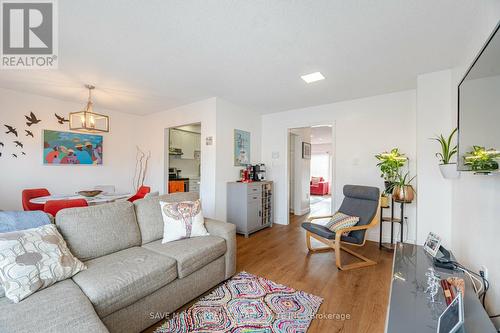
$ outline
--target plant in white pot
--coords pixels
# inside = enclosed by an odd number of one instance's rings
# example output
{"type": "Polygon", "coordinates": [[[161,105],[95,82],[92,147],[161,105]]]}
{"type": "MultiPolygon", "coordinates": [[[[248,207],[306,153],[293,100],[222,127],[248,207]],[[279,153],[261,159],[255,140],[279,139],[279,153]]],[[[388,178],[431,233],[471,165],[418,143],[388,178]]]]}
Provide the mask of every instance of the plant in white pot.
{"type": "Polygon", "coordinates": [[[453,156],[457,154],[457,145],[452,145],[453,138],[456,133],[458,129],[456,127],[446,139],[442,134],[432,139],[438,141],[441,147],[441,152],[436,153],[435,156],[440,160],[439,168],[442,175],[445,179],[453,179],[459,177],[459,173],[457,169],[457,163],[452,160],[453,156]]]}

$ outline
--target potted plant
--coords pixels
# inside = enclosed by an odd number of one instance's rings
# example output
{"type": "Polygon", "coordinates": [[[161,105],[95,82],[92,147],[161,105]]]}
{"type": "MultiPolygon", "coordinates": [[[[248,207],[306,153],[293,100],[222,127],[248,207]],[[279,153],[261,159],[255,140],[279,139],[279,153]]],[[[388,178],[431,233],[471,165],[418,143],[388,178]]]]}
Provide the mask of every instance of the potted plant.
{"type": "Polygon", "coordinates": [[[439,168],[442,176],[446,179],[458,178],[459,174],[457,170],[457,166],[456,162],[452,162],[453,156],[457,154],[457,146],[456,144],[452,146],[452,140],[458,129],[456,127],[446,139],[442,134],[432,139],[440,143],[441,148],[441,152],[436,153],[435,156],[440,160],[439,168]]]}
{"type": "Polygon", "coordinates": [[[467,152],[464,156],[464,164],[470,166],[471,170],[475,171],[478,173],[489,173],[498,170],[499,166],[498,162],[494,160],[500,158],[500,152],[492,148],[487,150],[483,147],[479,146],[473,146],[473,151],[467,152]]]}
{"type": "Polygon", "coordinates": [[[389,193],[388,195],[385,191],[381,193],[380,202],[381,207],[389,207],[389,193]]]}
{"type": "Polygon", "coordinates": [[[398,174],[398,178],[394,186],[392,194],[394,200],[398,202],[411,203],[414,199],[415,195],[415,191],[411,183],[415,178],[415,176],[410,178],[409,173],[402,174],[398,174]]]}
{"type": "Polygon", "coordinates": [[[392,192],[395,182],[397,181],[400,168],[404,166],[407,160],[407,158],[404,153],[400,153],[398,148],[394,148],[389,152],[385,152],[375,155],[375,156],[379,162],[377,165],[381,172],[381,176],[384,180],[385,188],[384,194],[387,196],[392,192]]]}

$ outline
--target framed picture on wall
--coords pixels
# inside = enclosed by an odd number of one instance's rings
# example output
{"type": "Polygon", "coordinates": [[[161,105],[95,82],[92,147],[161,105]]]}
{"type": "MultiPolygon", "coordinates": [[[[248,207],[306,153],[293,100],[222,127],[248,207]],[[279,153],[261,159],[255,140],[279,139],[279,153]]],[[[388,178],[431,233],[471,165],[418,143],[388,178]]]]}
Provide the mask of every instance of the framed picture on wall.
{"type": "Polygon", "coordinates": [[[251,136],[250,132],[243,131],[236,129],[234,131],[234,166],[244,166],[250,163],[250,148],[251,136]]]}
{"type": "Polygon", "coordinates": [[[99,135],[47,130],[43,130],[43,163],[46,165],[103,165],[103,136],[99,135]]]}
{"type": "Polygon", "coordinates": [[[311,144],[306,142],[302,142],[302,158],[310,160],[311,158],[311,144]]]}

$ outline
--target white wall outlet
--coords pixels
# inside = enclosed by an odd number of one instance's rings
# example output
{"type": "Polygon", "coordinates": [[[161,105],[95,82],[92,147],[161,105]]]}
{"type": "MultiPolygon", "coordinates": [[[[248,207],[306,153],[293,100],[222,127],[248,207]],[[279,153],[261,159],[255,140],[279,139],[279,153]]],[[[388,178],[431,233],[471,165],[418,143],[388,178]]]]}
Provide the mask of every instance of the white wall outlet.
{"type": "Polygon", "coordinates": [[[488,271],[487,267],[483,265],[483,266],[480,267],[480,271],[483,271],[484,273],[484,277],[487,281],[488,279],[488,271]]]}

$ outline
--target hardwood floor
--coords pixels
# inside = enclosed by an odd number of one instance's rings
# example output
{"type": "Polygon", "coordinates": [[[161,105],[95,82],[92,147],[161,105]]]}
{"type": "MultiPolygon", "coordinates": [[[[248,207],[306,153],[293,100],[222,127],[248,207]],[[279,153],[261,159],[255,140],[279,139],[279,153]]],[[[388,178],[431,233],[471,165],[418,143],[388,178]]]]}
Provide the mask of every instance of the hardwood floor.
{"type": "MultiPolygon", "coordinates": [[[[342,314],[351,316],[349,320],[320,319],[314,319],[307,333],[322,332],[344,332],[351,333],[366,332],[375,333],[384,331],[390,284],[391,278],[392,254],[378,249],[378,243],[370,242],[357,251],[378,262],[378,265],[344,272],[337,270],[333,252],[309,254],[305,244],[305,234],[300,225],[307,216],[297,217],[291,215],[290,226],[274,225],[271,229],[267,229],[254,234],[247,239],[238,236],[238,251],[237,270],[259,275],[279,283],[323,297],[324,301],[319,310],[320,315],[342,314]]],[[[353,259],[347,254],[343,253],[343,258],[347,264],[353,259]]]]}
{"type": "MultiPolygon", "coordinates": [[[[323,319],[319,317],[313,320],[308,333],[322,332],[375,333],[384,332],[391,276],[392,254],[378,249],[378,244],[374,242],[369,242],[363,247],[355,250],[378,262],[378,265],[344,272],[337,270],[333,252],[308,254],[305,242],[305,233],[300,225],[308,216],[290,216],[290,226],[276,225],[253,234],[247,239],[242,236],[237,235],[237,272],[245,271],[292,287],[325,298],[317,314],[324,317],[338,315],[349,315],[349,319],[323,319]]],[[[347,264],[354,259],[344,252],[343,258],[347,264]]],[[[154,328],[150,328],[147,332],[153,332],[154,328]]]]}

